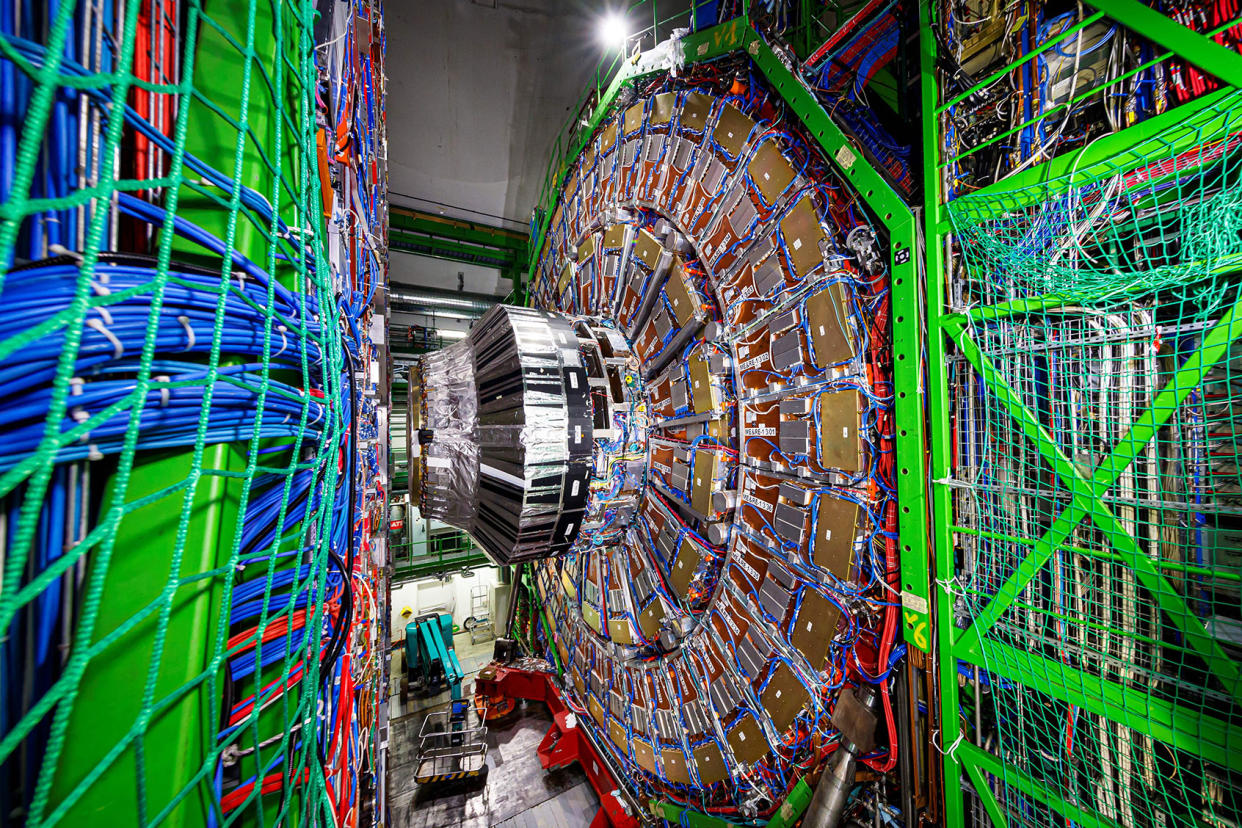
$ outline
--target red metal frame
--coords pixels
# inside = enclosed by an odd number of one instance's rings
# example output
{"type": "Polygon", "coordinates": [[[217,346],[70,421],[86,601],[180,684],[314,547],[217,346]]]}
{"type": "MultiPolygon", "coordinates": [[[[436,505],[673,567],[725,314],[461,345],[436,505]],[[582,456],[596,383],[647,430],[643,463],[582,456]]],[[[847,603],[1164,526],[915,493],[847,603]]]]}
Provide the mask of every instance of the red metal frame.
{"type": "Polygon", "coordinates": [[[507,700],[524,699],[545,702],[555,721],[537,749],[541,765],[546,770],[565,768],[576,762],[580,764],[600,799],[601,807],[590,824],[590,828],[638,828],[639,823],[635,815],[630,814],[618,795],[619,785],[606,764],[600,759],[592,745],[577,725],[575,713],[569,709],[556,686],[551,682],[552,674],[499,665],[490,665],[477,675],[475,686],[476,700],[482,697],[484,705],[491,706],[507,700]]]}

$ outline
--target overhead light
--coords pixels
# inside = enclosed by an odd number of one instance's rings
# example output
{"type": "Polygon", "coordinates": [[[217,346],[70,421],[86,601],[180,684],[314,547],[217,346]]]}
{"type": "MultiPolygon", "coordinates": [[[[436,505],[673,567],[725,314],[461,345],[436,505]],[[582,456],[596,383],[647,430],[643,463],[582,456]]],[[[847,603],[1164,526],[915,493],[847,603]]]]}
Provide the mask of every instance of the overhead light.
{"type": "Polygon", "coordinates": [[[459,340],[465,338],[469,333],[469,331],[454,330],[448,329],[435,329],[437,335],[444,340],[459,340]]]}
{"type": "Polygon", "coordinates": [[[425,307],[414,310],[401,310],[397,312],[420,316],[433,316],[439,318],[474,321],[482,315],[479,313],[466,313],[435,307],[425,307]]]}
{"type": "Polygon", "coordinates": [[[621,13],[611,12],[601,19],[599,29],[599,37],[601,42],[605,47],[619,49],[624,48],[628,33],[628,29],[625,17],[621,13]]]}

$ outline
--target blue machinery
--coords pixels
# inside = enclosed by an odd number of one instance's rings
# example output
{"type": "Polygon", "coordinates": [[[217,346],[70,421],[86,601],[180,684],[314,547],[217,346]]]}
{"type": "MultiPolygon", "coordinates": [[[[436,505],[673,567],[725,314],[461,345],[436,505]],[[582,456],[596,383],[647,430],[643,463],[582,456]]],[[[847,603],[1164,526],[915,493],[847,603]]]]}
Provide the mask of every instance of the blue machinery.
{"type": "Polygon", "coordinates": [[[463,672],[453,645],[452,615],[431,613],[419,617],[406,627],[406,649],[407,671],[411,684],[430,694],[437,692],[442,685],[451,690],[453,700],[460,700],[463,672]]]}

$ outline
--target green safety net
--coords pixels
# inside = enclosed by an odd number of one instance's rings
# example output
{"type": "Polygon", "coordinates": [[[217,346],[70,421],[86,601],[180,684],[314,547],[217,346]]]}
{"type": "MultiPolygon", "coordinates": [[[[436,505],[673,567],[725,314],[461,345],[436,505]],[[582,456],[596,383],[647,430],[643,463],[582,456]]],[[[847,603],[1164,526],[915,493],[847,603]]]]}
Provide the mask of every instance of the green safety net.
{"type": "Polygon", "coordinates": [[[344,481],[339,461],[348,426],[338,311],[325,250],[316,141],[315,1],[238,0],[146,2],[53,2],[0,31],[0,93],[15,154],[2,170],[0,307],[9,312],[0,341],[0,372],[5,390],[0,401],[0,528],[4,541],[0,628],[5,631],[0,720],[1,805],[5,824],[323,824],[342,781],[325,771],[324,703],[333,683],[320,662],[340,651],[340,566],[332,549],[344,481]]]}
{"type": "Polygon", "coordinates": [[[964,737],[1005,761],[975,799],[977,809],[995,808],[1012,825],[1234,826],[1242,822],[1242,376],[1242,93],[1226,91],[1201,100],[1198,111],[1101,139],[1048,165],[1049,174],[1029,175],[953,200],[946,206],[960,254],[950,264],[948,306],[960,356],[949,365],[953,427],[953,528],[958,557],[953,592],[962,648],[976,647],[986,667],[980,675],[962,661],[964,737]]]}

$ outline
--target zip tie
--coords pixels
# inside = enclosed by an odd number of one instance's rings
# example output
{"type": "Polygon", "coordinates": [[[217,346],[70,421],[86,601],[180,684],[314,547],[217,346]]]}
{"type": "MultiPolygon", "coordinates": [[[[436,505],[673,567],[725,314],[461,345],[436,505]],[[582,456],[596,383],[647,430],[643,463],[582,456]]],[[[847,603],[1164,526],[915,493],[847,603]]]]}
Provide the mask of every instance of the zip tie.
{"type": "Polygon", "coordinates": [[[161,384],[160,392],[161,396],[161,408],[167,407],[170,400],[170,389],[163,384],[170,382],[171,380],[170,376],[166,375],[161,375],[153,378],[156,382],[161,384]]]}
{"type": "MultiPolygon", "coordinates": [[[[81,436],[79,443],[88,443],[88,460],[102,460],[104,456],[93,443],[89,443],[90,432],[88,431],[81,436]]],[[[70,416],[79,424],[83,423],[89,420],[90,416],[85,410],[80,407],[74,407],[70,412],[70,416]]]]}
{"type": "Polygon", "coordinates": [[[96,307],[96,311],[107,325],[115,324],[113,318],[107,308],[103,307],[96,307]]]}
{"type": "Polygon", "coordinates": [[[288,343],[286,334],[287,328],[284,324],[277,326],[277,330],[281,333],[282,339],[282,346],[279,352],[278,351],[273,357],[278,357],[284,353],[287,348],[288,343]]]}
{"type": "Polygon", "coordinates": [[[79,396],[83,393],[84,379],[80,377],[74,377],[69,380],[70,390],[70,394],[73,396],[79,396]]]}
{"type": "Polygon", "coordinates": [[[91,286],[97,295],[103,296],[107,296],[111,295],[111,290],[99,282],[92,280],[91,286]]]}
{"type": "Polygon", "coordinates": [[[66,256],[74,259],[80,263],[83,261],[83,256],[78,252],[71,250],[60,244],[53,244],[48,247],[49,252],[57,256],[66,256]]]}
{"type": "Polygon", "coordinates": [[[962,584],[958,581],[958,576],[955,574],[953,578],[947,581],[940,579],[934,579],[934,583],[949,595],[957,597],[965,595],[965,589],[962,584]]]}
{"type": "Polygon", "coordinates": [[[190,351],[194,349],[196,342],[196,338],[188,316],[184,315],[179,315],[177,319],[186,331],[188,342],[187,346],[182,351],[190,351]]]}
{"type": "Polygon", "coordinates": [[[101,319],[91,319],[86,322],[87,326],[103,334],[114,346],[114,358],[119,359],[124,355],[124,348],[122,343],[106,326],[101,319]]]}

